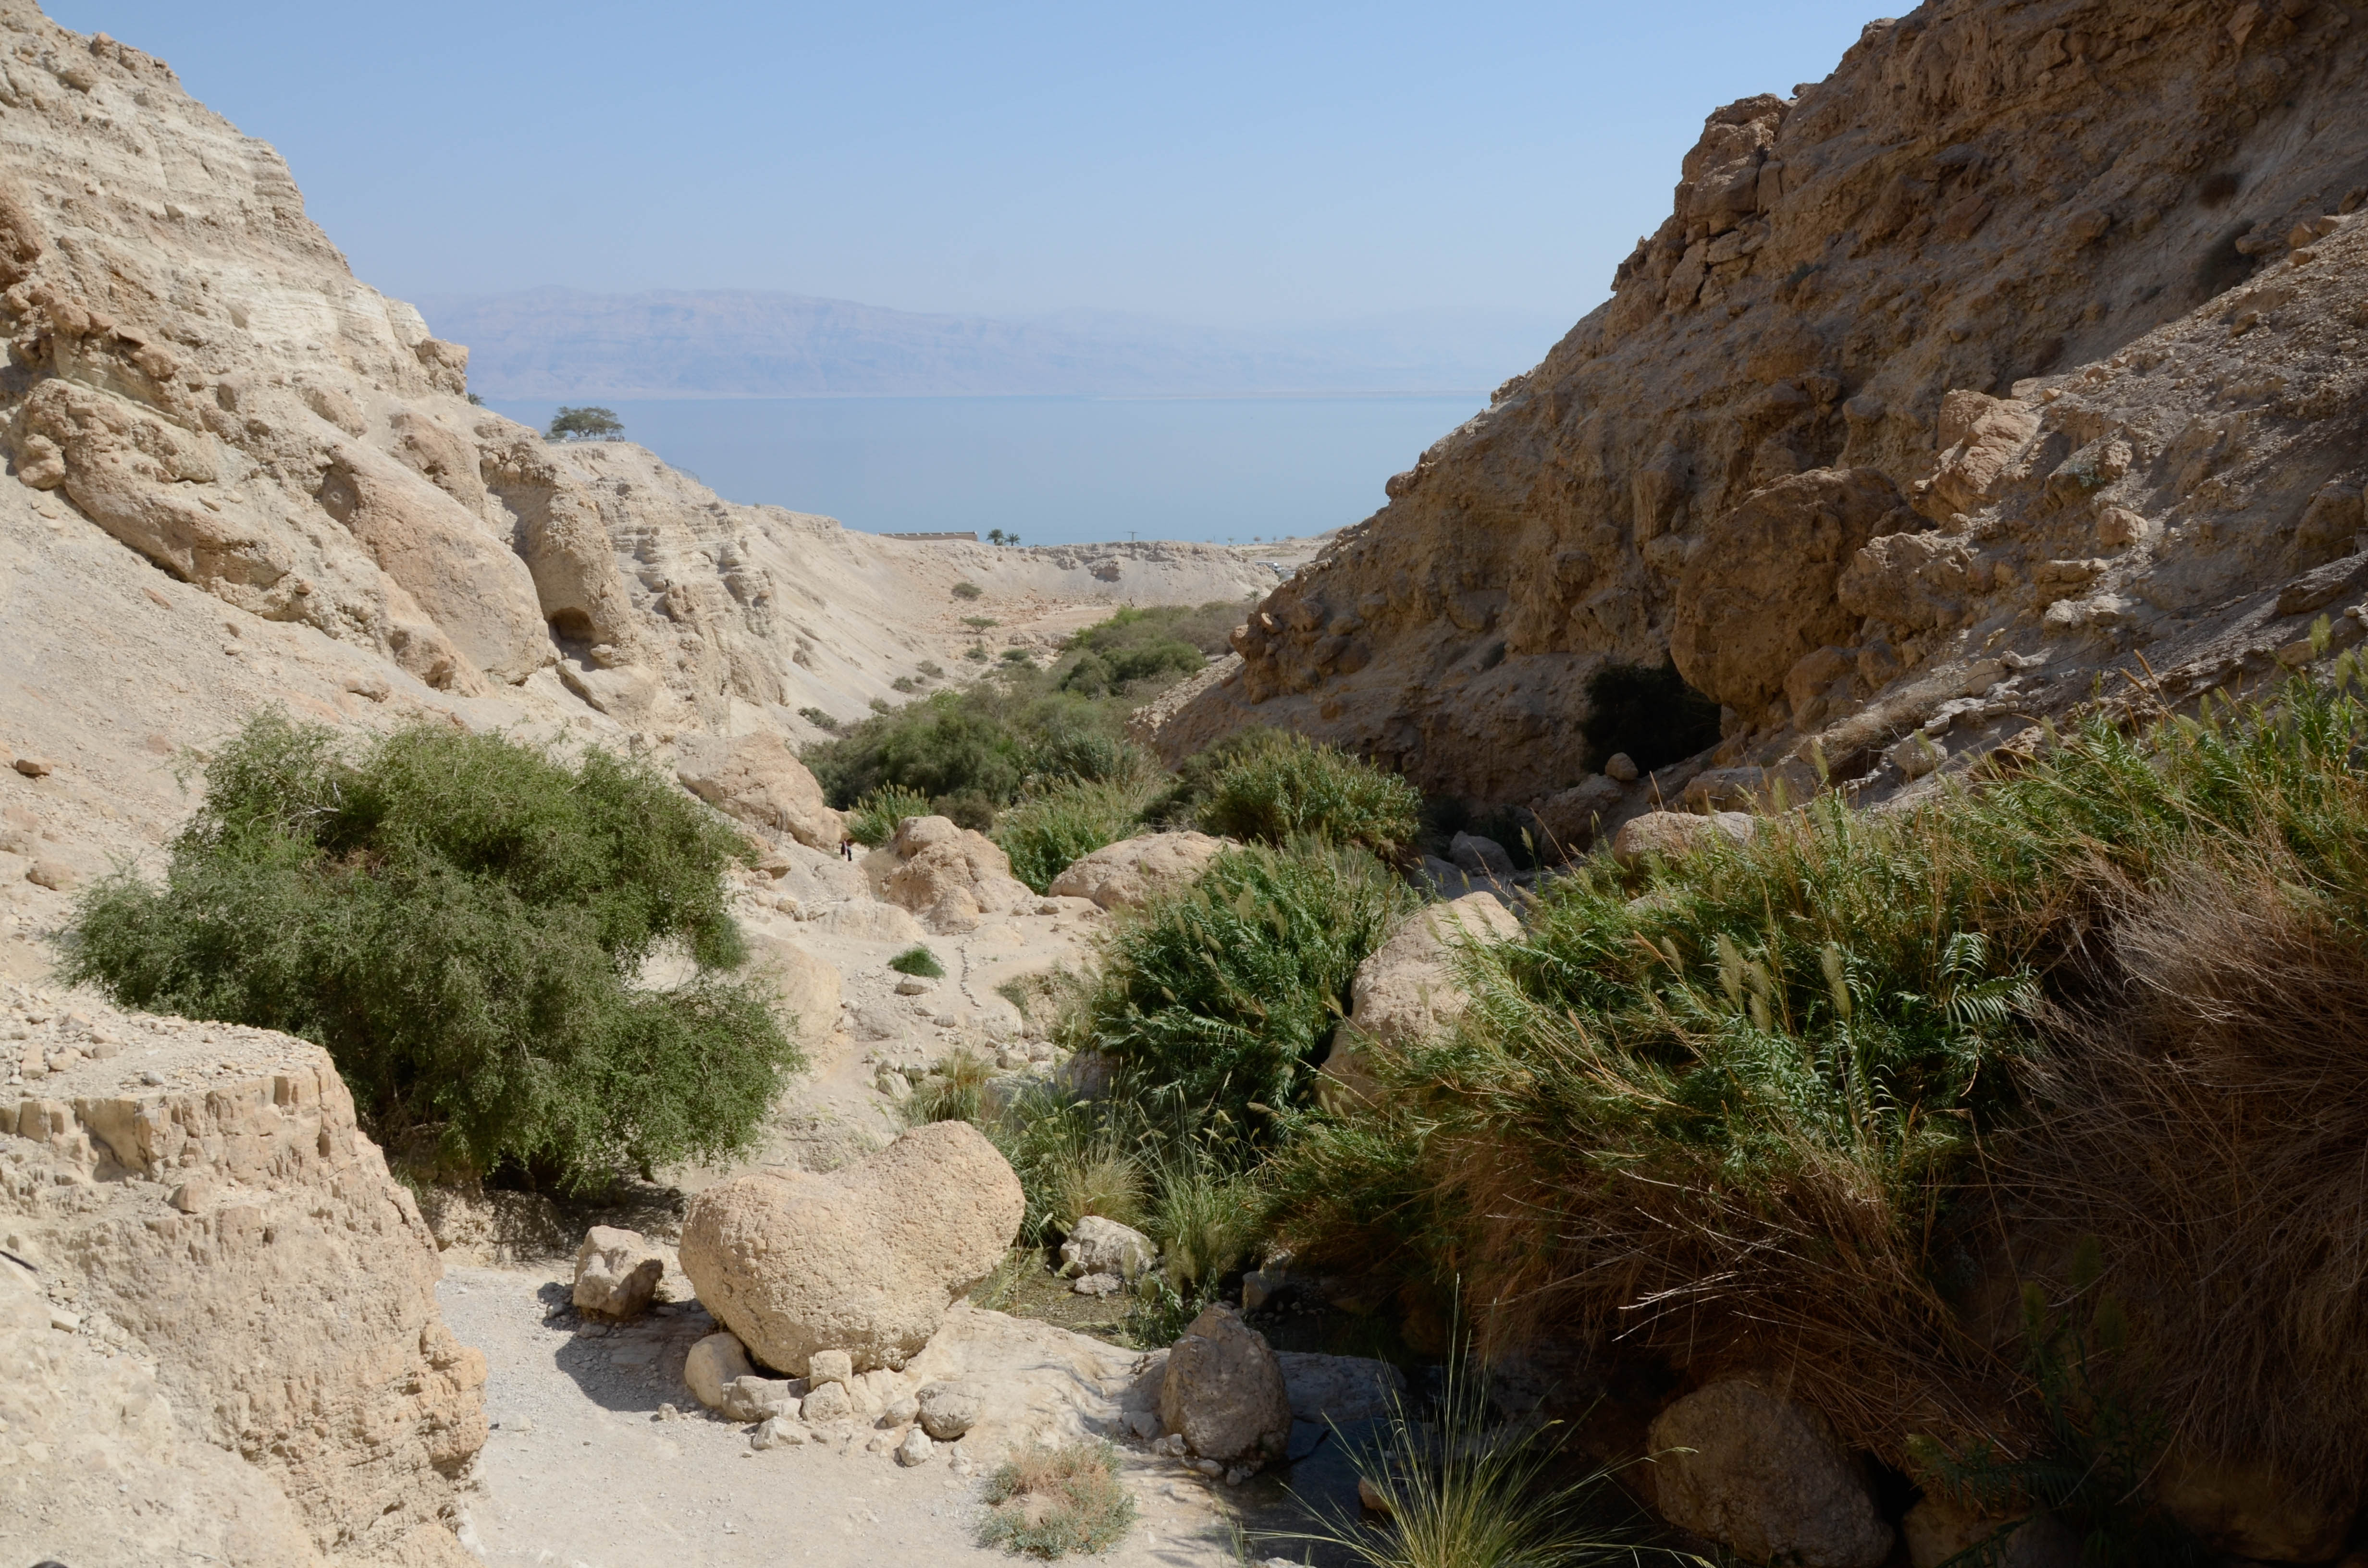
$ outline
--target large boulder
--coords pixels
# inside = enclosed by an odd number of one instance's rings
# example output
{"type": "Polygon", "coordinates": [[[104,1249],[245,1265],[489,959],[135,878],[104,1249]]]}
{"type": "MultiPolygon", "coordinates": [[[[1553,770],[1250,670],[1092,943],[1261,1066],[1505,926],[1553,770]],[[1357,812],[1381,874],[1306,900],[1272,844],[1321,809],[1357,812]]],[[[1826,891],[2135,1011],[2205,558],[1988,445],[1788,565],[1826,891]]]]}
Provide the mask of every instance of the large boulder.
{"type": "Polygon", "coordinates": [[[1894,1533],[1879,1516],[1865,1475],[1816,1414],[1746,1379],[1713,1382],[1675,1402],[1654,1421],[1648,1435],[1649,1470],[1661,1512],[1672,1524],[1725,1544],[1750,1562],[1790,1562],[1800,1568],[1878,1568],[1891,1551],[1894,1533]]]}
{"type": "Polygon", "coordinates": [[[1360,964],[1351,983],[1352,1008],[1347,1028],[1339,1030],[1324,1067],[1326,1096],[1337,1103],[1370,1099],[1375,1088],[1360,1058],[1360,1041],[1405,1044],[1452,1025],[1469,1006],[1470,997],[1454,972],[1455,947],[1462,943],[1492,943],[1519,935],[1520,920],[1491,892],[1473,892],[1451,901],[1429,905],[1408,919],[1360,964]]]}
{"type": "Polygon", "coordinates": [[[1228,840],[1195,832],[1147,834],[1109,845],[1075,860],[1048,884],[1052,895],[1087,898],[1107,910],[1141,904],[1163,888],[1189,881],[1199,875],[1229,844],[1228,840]]]}
{"type": "Polygon", "coordinates": [[[2340,1555],[2361,1505],[2357,1490],[2327,1489],[2321,1478],[2282,1475],[2267,1464],[2210,1460],[2175,1445],[2156,1482],[2156,1494],[2166,1512],[2209,1547],[2239,1557],[2268,1562],[2322,1562],[2340,1555]]]}
{"type": "Polygon", "coordinates": [[[927,1344],[953,1300],[1000,1263],[1024,1216],[1025,1198],[1011,1167],[982,1133],[966,1122],[948,1121],[915,1128],[870,1158],[827,1174],[769,1170],[733,1178],[698,1194],[686,1213],[678,1258],[703,1304],[767,1365],[803,1376],[815,1351],[845,1349],[857,1369],[901,1366],[927,1344]]]}
{"type": "Polygon", "coordinates": [[[1263,1338],[1227,1306],[1211,1306],[1197,1316],[1167,1355],[1160,1391],[1159,1414],[1165,1431],[1182,1435],[1191,1450],[1201,1457],[1222,1460],[1280,1457],[1287,1447],[1292,1411],[1280,1360],[1263,1338]]]}
{"type": "Polygon", "coordinates": [[[820,786],[780,734],[766,733],[724,739],[686,739],[677,757],[677,778],[691,791],[736,820],[784,833],[809,847],[837,851],[845,835],[844,818],[825,803],[820,786]]]}
{"type": "Polygon", "coordinates": [[[650,1303],[665,1273],[665,1255],[635,1231],[596,1225],[587,1232],[576,1256],[572,1294],[572,1302],[578,1310],[612,1320],[639,1315],[650,1303]]]}
{"type": "Polygon", "coordinates": [[[894,858],[882,878],[882,892],[888,901],[917,913],[932,930],[949,934],[975,928],[985,915],[1030,907],[1038,896],[1012,876],[1008,858],[1001,848],[978,832],[961,828],[949,818],[935,815],[905,818],[888,846],[894,858]]]}
{"type": "MultiPolygon", "coordinates": [[[[1534,801],[1530,808],[1547,841],[1538,846],[1541,854],[1560,860],[1591,846],[1603,824],[1623,805],[1627,786],[1607,773],[1591,775],[1577,785],[1534,801]]],[[[1616,763],[1627,763],[1624,754],[1611,759],[1616,763]]],[[[1633,776],[1633,763],[1626,768],[1633,776]]]]}
{"type": "Polygon", "coordinates": [[[1782,676],[1804,656],[1826,644],[1850,642],[1861,617],[1840,605],[1836,582],[1870,539],[1912,523],[1891,480],[1873,469],[1822,469],[1788,476],[1745,497],[1689,556],[1677,587],[1670,630],[1670,654],[1690,686],[1748,716],[1757,716],[1782,689],[1782,676]]]}
{"type": "Polygon", "coordinates": [[[1705,814],[1676,812],[1651,812],[1624,823],[1614,838],[1612,851],[1615,861],[1623,869],[1634,869],[1651,857],[1678,859],[1714,843],[1744,844],[1756,835],[1758,820],[1745,812],[1717,812],[1705,814]]]}

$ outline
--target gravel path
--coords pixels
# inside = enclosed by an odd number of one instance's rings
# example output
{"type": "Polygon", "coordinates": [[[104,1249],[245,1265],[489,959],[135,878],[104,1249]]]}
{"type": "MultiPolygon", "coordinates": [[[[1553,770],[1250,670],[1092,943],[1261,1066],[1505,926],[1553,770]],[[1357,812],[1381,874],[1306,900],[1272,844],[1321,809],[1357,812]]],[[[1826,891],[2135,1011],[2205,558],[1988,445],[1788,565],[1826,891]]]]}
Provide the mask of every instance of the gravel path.
{"type": "MultiPolygon", "coordinates": [[[[488,1358],[487,1412],[495,1425],[468,1500],[474,1544],[489,1562],[607,1568],[659,1561],[679,1568],[771,1568],[778,1564],[1010,1564],[1017,1560],[976,1546],[978,1477],[959,1475],[942,1458],[907,1470],[866,1449],[867,1432],[845,1444],[751,1450],[745,1427],[707,1416],[679,1381],[684,1353],[714,1325],[696,1304],[662,1307],[639,1324],[615,1330],[580,1323],[558,1271],[450,1268],[438,1292],[448,1324],[488,1358]],[[685,1412],[677,1421],[656,1418],[668,1402],[685,1412]]],[[[1116,1551],[1087,1561],[1121,1568],[1229,1568],[1236,1562],[1227,1506],[1207,1483],[1178,1464],[1124,1449],[1125,1479],[1140,1503],[1139,1524],[1116,1551]]]]}

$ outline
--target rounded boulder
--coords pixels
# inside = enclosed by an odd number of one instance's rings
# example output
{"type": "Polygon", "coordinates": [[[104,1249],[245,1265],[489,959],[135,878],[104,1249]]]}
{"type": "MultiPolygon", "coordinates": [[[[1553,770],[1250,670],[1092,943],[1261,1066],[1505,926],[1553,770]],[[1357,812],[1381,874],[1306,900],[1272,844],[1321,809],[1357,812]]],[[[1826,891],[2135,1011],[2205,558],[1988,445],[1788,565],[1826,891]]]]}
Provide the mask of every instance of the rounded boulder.
{"type": "Polygon", "coordinates": [[[803,1376],[817,1351],[846,1350],[856,1371],[900,1366],[927,1344],[953,1300],[989,1273],[1004,1256],[1024,1217],[1024,1199],[1019,1179],[993,1144],[969,1123],[947,1120],[914,1129],[870,1158],[826,1174],[761,1171],[701,1191],[685,1214],[679,1262],[704,1305],[766,1365],[803,1376]]]}

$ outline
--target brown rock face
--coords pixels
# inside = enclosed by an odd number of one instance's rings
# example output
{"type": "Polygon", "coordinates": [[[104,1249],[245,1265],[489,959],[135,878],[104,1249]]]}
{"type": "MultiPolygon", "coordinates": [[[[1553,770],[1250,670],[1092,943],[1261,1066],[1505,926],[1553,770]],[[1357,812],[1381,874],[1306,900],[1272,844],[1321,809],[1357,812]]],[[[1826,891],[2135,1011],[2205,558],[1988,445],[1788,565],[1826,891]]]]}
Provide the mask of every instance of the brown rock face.
{"type": "Polygon", "coordinates": [[[1656,1419],[1648,1435],[1652,1479],[1661,1511],[1672,1523],[1731,1547],[1748,1562],[1800,1563],[1804,1568],[1875,1568],[1892,1549],[1893,1532],[1878,1515],[1865,1478],[1816,1413],[1748,1381],[1730,1380],[1710,1384],[1677,1401],[1656,1419]]]}
{"type": "MultiPolygon", "coordinates": [[[[2360,526],[2359,356],[2340,350],[2363,300],[2357,213],[2368,187],[2368,118],[2355,112],[2368,67],[2349,6],[2260,6],[2243,29],[2135,0],[1942,0],[1868,28],[1831,76],[1788,99],[1759,96],[1714,111],[1684,164],[1670,216],[1618,270],[1611,300],[1387,486],[1389,503],[1264,600],[1235,636],[1240,665],[1217,668],[1144,718],[1169,761],[1250,723],[1297,728],[1391,763],[1428,790],[1527,803],[1579,783],[1587,676],[1609,659],[1678,666],[1732,708],[1736,760],[1770,763],[1822,728],[1864,719],[1823,746],[1836,766],[1887,744],[1953,699],[1989,643],[2090,672],[2157,641],[2152,665],[2226,657],[2197,614],[2345,552],[2360,526]],[[1793,664],[1828,646],[1859,668],[1819,683],[1797,713],[1772,710],[1793,664]]],[[[2009,695],[2029,723],[2037,680],[2009,695]]]]}
{"type": "Polygon", "coordinates": [[[323,1051],[268,1031],[142,1018],[79,1001],[93,1051],[0,1108],[0,1238],[71,1296],[82,1335],[154,1358],[158,1403],[140,1439],[153,1457],[219,1449],[265,1493],[283,1496],[313,1548],[340,1562],[467,1563],[447,1523],[455,1477],[485,1439],[483,1356],[455,1342],[436,1307],[437,1250],[407,1190],[391,1179],[378,1150],[356,1130],[352,1101],[323,1051]]]}
{"type": "Polygon", "coordinates": [[[1279,1359],[1264,1339],[1229,1307],[1212,1306],[1200,1313],[1167,1354],[1159,1394],[1159,1414],[1166,1431],[1181,1434],[1196,1455],[1222,1460],[1281,1456],[1289,1439],[1292,1413],[1287,1386],[1279,1359]]]}
{"type": "Polygon", "coordinates": [[[801,1377],[815,1351],[845,1350],[858,1371],[905,1365],[934,1335],[951,1300],[986,1275],[1003,1256],[1024,1216],[1024,1195],[1008,1164],[979,1131],[964,1122],[938,1122],[908,1131],[878,1154],[828,1175],[765,1172],[730,1179],[697,1195],[686,1214],[679,1249],[681,1267],[705,1305],[763,1362],[801,1377]]]}

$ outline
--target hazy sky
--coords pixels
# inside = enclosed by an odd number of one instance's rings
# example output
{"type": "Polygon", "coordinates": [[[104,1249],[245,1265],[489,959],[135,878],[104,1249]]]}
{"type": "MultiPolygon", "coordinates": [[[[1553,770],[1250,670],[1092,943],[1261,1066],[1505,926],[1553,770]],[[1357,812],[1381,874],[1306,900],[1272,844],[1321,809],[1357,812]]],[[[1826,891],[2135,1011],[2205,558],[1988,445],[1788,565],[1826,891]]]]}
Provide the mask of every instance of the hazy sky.
{"type": "Polygon", "coordinates": [[[367,281],[404,297],[562,284],[591,289],[772,288],[912,309],[1017,313],[1092,307],[1241,324],[1409,310],[1509,309],[1574,319],[1603,296],[1616,261],[1667,212],[1679,158],[1716,104],[1823,77],[1871,16],[1868,0],[1670,4],[1325,5],[852,5],[413,0],[400,7],[276,0],[50,0],[53,17],[164,56],[194,95],[286,154],[317,219],[367,281]]]}

